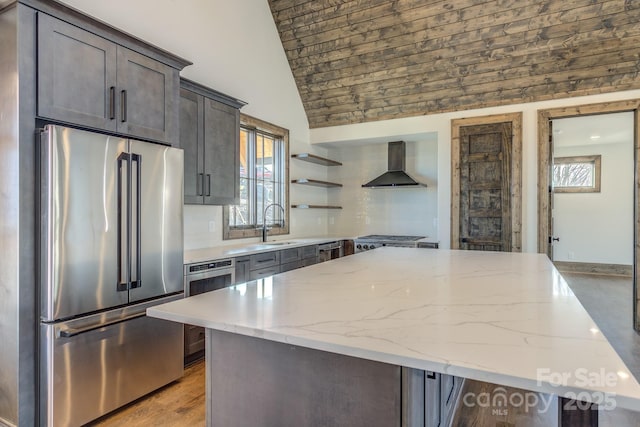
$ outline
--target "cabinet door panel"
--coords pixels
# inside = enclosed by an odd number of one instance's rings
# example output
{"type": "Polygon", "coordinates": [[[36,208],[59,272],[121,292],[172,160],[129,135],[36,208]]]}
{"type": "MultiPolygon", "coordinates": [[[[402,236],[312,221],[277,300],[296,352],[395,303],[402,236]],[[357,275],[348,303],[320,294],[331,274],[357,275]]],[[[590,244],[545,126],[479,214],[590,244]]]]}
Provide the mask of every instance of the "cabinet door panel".
{"type": "Polygon", "coordinates": [[[270,251],[268,252],[260,253],[251,255],[250,260],[250,270],[262,269],[267,267],[278,266],[280,263],[280,251],[270,251]]]}
{"type": "Polygon", "coordinates": [[[184,151],[184,204],[203,204],[204,137],[203,134],[203,113],[204,97],[195,93],[181,88],[180,93],[180,130],[179,145],[184,151]]]}
{"type": "Polygon", "coordinates": [[[178,71],[166,65],[126,48],[119,46],[117,52],[118,103],[119,109],[117,120],[119,132],[143,138],[167,142],[176,145],[178,138],[178,118],[179,80],[178,71]]]}
{"type": "Polygon", "coordinates": [[[111,42],[79,28],[42,13],[38,13],[38,115],[47,118],[112,131],[116,131],[115,108],[111,101],[116,89],[116,58],[117,46],[111,42]]]}
{"type": "Polygon", "coordinates": [[[250,257],[240,257],[235,259],[235,283],[242,283],[250,280],[250,257]]]}
{"type": "Polygon", "coordinates": [[[271,266],[273,267],[268,267],[260,269],[250,271],[250,280],[255,280],[260,279],[278,274],[280,271],[280,266],[271,266]]]}
{"type": "Polygon", "coordinates": [[[239,110],[205,97],[204,104],[205,176],[205,189],[204,204],[224,205],[235,204],[239,202],[239,110]]]}
{"type": "Polygon", "coordinates": [[[290,249],[285,249],[280,251],[280,262],[284,264],[302,259],[302,248],[288,248],[290,249]]]}

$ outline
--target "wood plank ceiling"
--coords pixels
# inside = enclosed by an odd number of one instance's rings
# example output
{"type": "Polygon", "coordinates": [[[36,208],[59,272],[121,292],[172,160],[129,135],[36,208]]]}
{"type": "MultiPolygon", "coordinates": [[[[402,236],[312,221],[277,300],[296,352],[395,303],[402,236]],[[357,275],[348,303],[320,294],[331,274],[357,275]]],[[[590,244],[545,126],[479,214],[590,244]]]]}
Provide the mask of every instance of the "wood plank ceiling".
{"type": "Polygon", "coordinates": [[[640,0],[268,0],[285,51],[305,108],[310,127],[314,128],[534,101],[640,88],[640,0]]]}

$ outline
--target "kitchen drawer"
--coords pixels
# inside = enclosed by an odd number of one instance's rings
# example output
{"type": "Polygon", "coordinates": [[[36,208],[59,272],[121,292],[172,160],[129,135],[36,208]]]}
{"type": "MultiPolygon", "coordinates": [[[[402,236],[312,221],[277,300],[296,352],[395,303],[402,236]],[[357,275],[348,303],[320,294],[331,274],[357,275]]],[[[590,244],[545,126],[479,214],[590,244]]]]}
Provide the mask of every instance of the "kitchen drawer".
{"type": "Polygon", "coordinates": [[[302,260],[303,264],[304,267],[309,266],[318,263],[318,258],[319,257],[315,256],[311,258],[306,258],[302,260]]]}
{"type": "Polygon", "coordinates": [[[250,280],[254,280],[263,278],[271,276],[279,273],[280,271],[280,267],[281,266],[277,265],[276,266],[266,267],[267,268],[258,269],[250,271],[250,280]]]}
{"type": "Polygon", "coordinates": [[[300,260],[302,255],[302,248],[291,248],[285,249],[280,251],[280,263],[285,264],[296,261],[300,260]]]}
{"type": "Polygon", "coordinates": [[[292,270],[303,267],[306,265],[304,261],[306,260],[296,260],[298,261],[294,261],[283,264],[281,264],[280,272],[284,272],[292,270]]]}
{"type": "Polygon", "coordinates": [[[418,248],[428,248],[437,249],[439,246],[438,242],[419,242],[417,245],[418,248]]]}
{"type": "Polygon", "coordinates": [[[251,255],[250,260],[250,270],[252,271],[257,269],[261,269],[274,266],[278,266],[280,263],[280,255],[279,251],[272,251],[268,252],[260,253],[251,255]]]}
{"type": "Polygon", "coordinates": [[[318,254],[318,245],[313,245],[309,246],[301,247],[302,251],[302,259],[316,258],[318,254]]]}

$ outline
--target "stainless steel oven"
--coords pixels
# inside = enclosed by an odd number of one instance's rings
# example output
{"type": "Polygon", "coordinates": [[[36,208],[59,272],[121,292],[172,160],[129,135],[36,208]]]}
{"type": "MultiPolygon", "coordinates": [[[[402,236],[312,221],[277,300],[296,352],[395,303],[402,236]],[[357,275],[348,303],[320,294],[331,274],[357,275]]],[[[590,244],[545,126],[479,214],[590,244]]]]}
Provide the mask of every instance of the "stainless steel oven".
{"type": "MultiPolygon", "coordinates": [[[[185,297],[193,296],[199,294],[224,288],[233,285],[235,280],[235,259],[224,259],[184,265],[184,287],[185,297]]],[[[184,334],[184,353],[185,361],[189,362],[199,358],[203,355],[205,343],[205,332],[203,328],[192,325],[185,325],[184,334]]]]}

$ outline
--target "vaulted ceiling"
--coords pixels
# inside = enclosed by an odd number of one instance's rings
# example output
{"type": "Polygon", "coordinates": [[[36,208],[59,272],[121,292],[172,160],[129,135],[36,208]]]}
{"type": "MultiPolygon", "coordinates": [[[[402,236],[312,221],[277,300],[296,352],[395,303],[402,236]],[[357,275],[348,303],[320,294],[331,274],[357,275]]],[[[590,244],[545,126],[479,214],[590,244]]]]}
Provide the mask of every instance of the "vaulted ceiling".
{"type": "Polygon", "coordinates": [[[315,128],[492,106],[640,88],[640,1],[634,0],[274,0],[268,0],[311,127],[315,128]]]}

